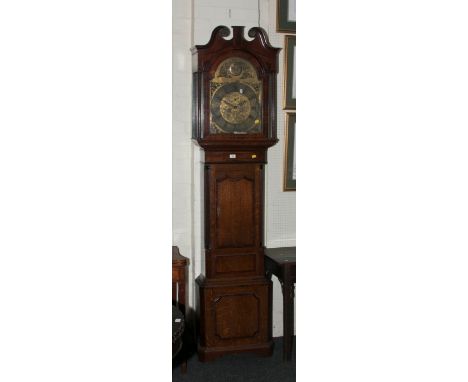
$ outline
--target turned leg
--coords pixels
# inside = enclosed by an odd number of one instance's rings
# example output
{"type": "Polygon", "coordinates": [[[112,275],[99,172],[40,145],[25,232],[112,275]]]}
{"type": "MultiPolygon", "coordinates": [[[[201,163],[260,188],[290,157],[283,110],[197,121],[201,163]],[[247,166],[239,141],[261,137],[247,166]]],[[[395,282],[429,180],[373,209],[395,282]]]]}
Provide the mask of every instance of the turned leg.
{"type": "Polygon", "coordinates": [[[292,352],[292,343],[294,331],[294,285],[291,279],[286,274],[285,279],[282,283],[283,299],[283,331],[284,335],[283,352],[283,359],[286,361],[290,361],[292,352]]]}

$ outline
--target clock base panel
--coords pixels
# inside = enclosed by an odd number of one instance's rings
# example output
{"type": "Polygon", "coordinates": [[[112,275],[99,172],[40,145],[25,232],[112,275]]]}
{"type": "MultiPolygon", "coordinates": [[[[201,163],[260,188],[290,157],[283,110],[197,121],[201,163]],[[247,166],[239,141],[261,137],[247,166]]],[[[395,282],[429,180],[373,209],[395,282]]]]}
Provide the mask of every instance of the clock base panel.
{"type": "Polygon", "coordinates": [[[200,277],[196,279],[197,287],[199,330],[198,354],[201,361],[207,361],[229,353],[253,352],[262,355],[267,356],[272,354],[272,340],[271,329],[272,285],[271,281],[261,277],[249,279],[223,280],[217,281],[200,277]]]}

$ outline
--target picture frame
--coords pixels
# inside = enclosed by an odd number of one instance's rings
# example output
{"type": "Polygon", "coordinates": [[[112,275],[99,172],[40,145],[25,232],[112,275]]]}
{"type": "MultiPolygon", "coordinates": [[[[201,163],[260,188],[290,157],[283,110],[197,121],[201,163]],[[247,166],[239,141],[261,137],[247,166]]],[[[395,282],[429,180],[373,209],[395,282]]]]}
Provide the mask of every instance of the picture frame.
{"type": "Polygon", "coordinates": [[[296,0],[277,0],[277,31],[279,32],[292,33],[296,33],[296,0]]]}
{"type": "Polygon", "coordinates": [[[283,191],[296,191],[296,134],[295,130],[296,122],[296,112],[286,112],[285,139],[285,146],[284,169],[284,182],[283,191]]]}
{"type": "Polygon", "coordinates": [[[289,35],[285,36],[284,71],[284,105],[283,109],[288,110],[296,110],[296,36],[289,35]]]}

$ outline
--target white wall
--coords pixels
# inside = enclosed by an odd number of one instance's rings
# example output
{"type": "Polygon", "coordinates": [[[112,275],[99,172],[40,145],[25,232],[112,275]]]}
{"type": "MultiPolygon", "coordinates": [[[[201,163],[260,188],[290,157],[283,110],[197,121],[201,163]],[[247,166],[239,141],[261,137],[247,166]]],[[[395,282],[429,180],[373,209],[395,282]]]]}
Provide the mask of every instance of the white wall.
{"type": "MultiPolygon", "coordinates": [[[[202,236],[202,170],[203,152],[191,140],[191,57],[190,48],[195,44],[207,44],[213,29],[219,25],[244,25],[247,32],[250,27],[258,26],[259,14],[257,1],[249,0],[173,0],[173,156],[172,160],[173,166],[173,244],[178,246],[183,255],[190,258],[191,264],[189,292],[192,306],[194,303],[194,279],[201,272],[202,236]]],[[[265,240],[267,246],[272,247],[295,245],[295,192],[283,192],[284,123],[285,114],[281,107],[282,103],[283,79],[282,72],[284,59],[281,51],[279,59],[280,68],[278,78],[278,133],[279,143],[269,150],[266,169],[265,240]]],[[[260,26],[267,31],[271,44],[276,47],[284,47],[284,35],[275,32],[276,18],[276,0],[260,0],[260,26]]],[[[279,283],[274,276],[273,315],[273,336],[282,336],[282,295],[279,283]]]]}

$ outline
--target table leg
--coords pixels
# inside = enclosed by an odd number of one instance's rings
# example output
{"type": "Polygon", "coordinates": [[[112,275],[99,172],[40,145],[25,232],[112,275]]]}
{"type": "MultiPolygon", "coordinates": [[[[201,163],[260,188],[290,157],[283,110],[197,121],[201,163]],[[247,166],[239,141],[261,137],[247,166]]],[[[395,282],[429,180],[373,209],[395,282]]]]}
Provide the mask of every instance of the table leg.
{"type": "Polygon", "coordinates": [[[292,345],[294,330],[294,284],[290,278],[285,276],[285,280],[282,284],[283,294],[283,336],[284,340],[283,345],[283,360],[287,361],[291,361],[292,349],[292,345]]]}

